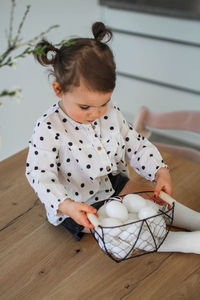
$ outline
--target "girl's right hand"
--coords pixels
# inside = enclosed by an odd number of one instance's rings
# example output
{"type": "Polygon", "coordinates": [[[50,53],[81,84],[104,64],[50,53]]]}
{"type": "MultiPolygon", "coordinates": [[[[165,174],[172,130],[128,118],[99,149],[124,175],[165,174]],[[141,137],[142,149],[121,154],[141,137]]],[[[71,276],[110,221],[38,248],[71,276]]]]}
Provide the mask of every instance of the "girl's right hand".
{"type": "Polygon", "coordinates": [[[69,198],[66,198],[59,206],[59,211],[70,217],[79,224],[85,227],[86,228],[94,228],[94,225],[90,223],[90,222],[87,217],[87,213],[97,214],[97,210],[93,207],[87,204],[80,202],[76,202],[69,198]]]}

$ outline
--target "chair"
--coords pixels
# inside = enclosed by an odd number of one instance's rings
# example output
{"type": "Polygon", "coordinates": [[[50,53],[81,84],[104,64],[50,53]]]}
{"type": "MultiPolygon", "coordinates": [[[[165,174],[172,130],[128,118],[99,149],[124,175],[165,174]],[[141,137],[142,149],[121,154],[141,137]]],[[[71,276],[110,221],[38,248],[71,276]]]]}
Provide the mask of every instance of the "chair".
{"type": "MultiPolygon", "coordinates": [[[[200,111],[178,111],[163,113],[155,113],[150,111],[147,107],[143,106],[139,110],[134,120],[134,127],[137,132],[144,136],[148,138],[151,136],[151,130],[147,126],[152,128],[167,129],[185,130],[198,133],[200,134],[200,111]]],[[[154,143],[159,149],[159,150],[167,152],[184,157],[193,161],[200,163],[200,151],[187,147],[178,146],[166,144],[158,143],[154,143]]]]}

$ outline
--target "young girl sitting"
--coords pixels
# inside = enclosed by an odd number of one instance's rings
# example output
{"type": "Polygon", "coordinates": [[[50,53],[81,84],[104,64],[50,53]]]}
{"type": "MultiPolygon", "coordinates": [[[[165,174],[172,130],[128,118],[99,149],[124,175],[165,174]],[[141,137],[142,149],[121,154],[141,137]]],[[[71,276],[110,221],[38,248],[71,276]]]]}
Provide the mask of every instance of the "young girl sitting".
{"type": "Polygon", "coordinates": [[[116,71],[113,55],[107,43],[112,37],[112,32],[100,22],[96,22],[92,27],[94,38],[74,38],[66,43],[59,49],[43,39],[37,46],[42,48],[41,54],[35,54],[35,58],[44,66],[52,65],[53,69],[51,73],[56,78],[52,85],[56,95],[60,98],[59,102],[48,109],[37,122],[29,146],[26,175],[31,185],[46,208],[48,221],[55,226],[61,224],[70,231],[77,240],[89,229],[94,227],[87,218],[87,212],[96,214],[98,206],[102,205],[102,201],[114,195],[133,193],[137,190],[137,186],[128,178],[127,159],[134,170],[147,179],[156,183],[154,192],[157,196],[163,189],[167,194],[172,194],[172,189],[169,171],[156,147],[145,138],[139,135],[126,121],[118,108],[112,100],[112,94],[115,87],[116,71]],[[101,41],[107,36],[107,42],[101,41]]]}

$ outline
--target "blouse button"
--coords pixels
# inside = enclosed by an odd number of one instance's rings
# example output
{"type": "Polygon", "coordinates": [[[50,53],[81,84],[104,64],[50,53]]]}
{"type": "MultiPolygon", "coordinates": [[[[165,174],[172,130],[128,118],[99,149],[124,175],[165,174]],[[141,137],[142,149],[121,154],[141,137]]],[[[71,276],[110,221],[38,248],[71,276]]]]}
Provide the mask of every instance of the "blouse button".
{"type": "Polygon", "coordinates": [[[93,130],[97,127],[94,125],[92,125],[93,130]]]}
{"type": "Polygon", "coordinates": [[[102,148],[99,146],[97,149],[100,151],[102,148]]]}
{"type": "Polygon", "coordinates": [[[106,170],[109,171],[110,170],[110,166],[106,166],[106,170]]]}

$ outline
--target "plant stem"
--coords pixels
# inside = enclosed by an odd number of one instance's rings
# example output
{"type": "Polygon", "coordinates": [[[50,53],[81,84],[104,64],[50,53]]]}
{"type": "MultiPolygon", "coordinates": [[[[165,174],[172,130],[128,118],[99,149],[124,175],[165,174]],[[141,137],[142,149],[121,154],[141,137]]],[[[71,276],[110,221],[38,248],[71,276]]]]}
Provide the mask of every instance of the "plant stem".
{"type": "Polygon", "coordinates": [[[24,23],[26,18],[28,14],[30,9],[30,5],[27,5],[26,10],[23,16],[22,20],[19,25],[17,33],[13,43],[15,45],[17,44],[19,37],[20,34],[24,23]]]}
{"type": "Polygon", "coordinates": [[[12,3],[10,17],[9,28],[8,43],[8,48],[9,48],[11,47],[12,37],[13,24],[14,16],[14,11],[16,4],[15,0],[12,0],[12,3]]]}
{"type": "Polygon", "coordinates": [[[59,25],[53,25],[49,27],[46,31],[42,31],[38,36],[36,36],[30,40],[27,41],[20,44],[20,48],[22,46],[28,45],[32,46],[34,43],[35,42],[40,38],[41,38],[51,30],[55,28],[59,27],[59,25]]]}
{"type": "Polygon", "coordinates": [[[14,46],[10,46],[0,57],[0,67],[1,67],[7,63],[3,64],[2,64],[5,59],[9,54],[11,52],[16,48],[14,46]]]}

